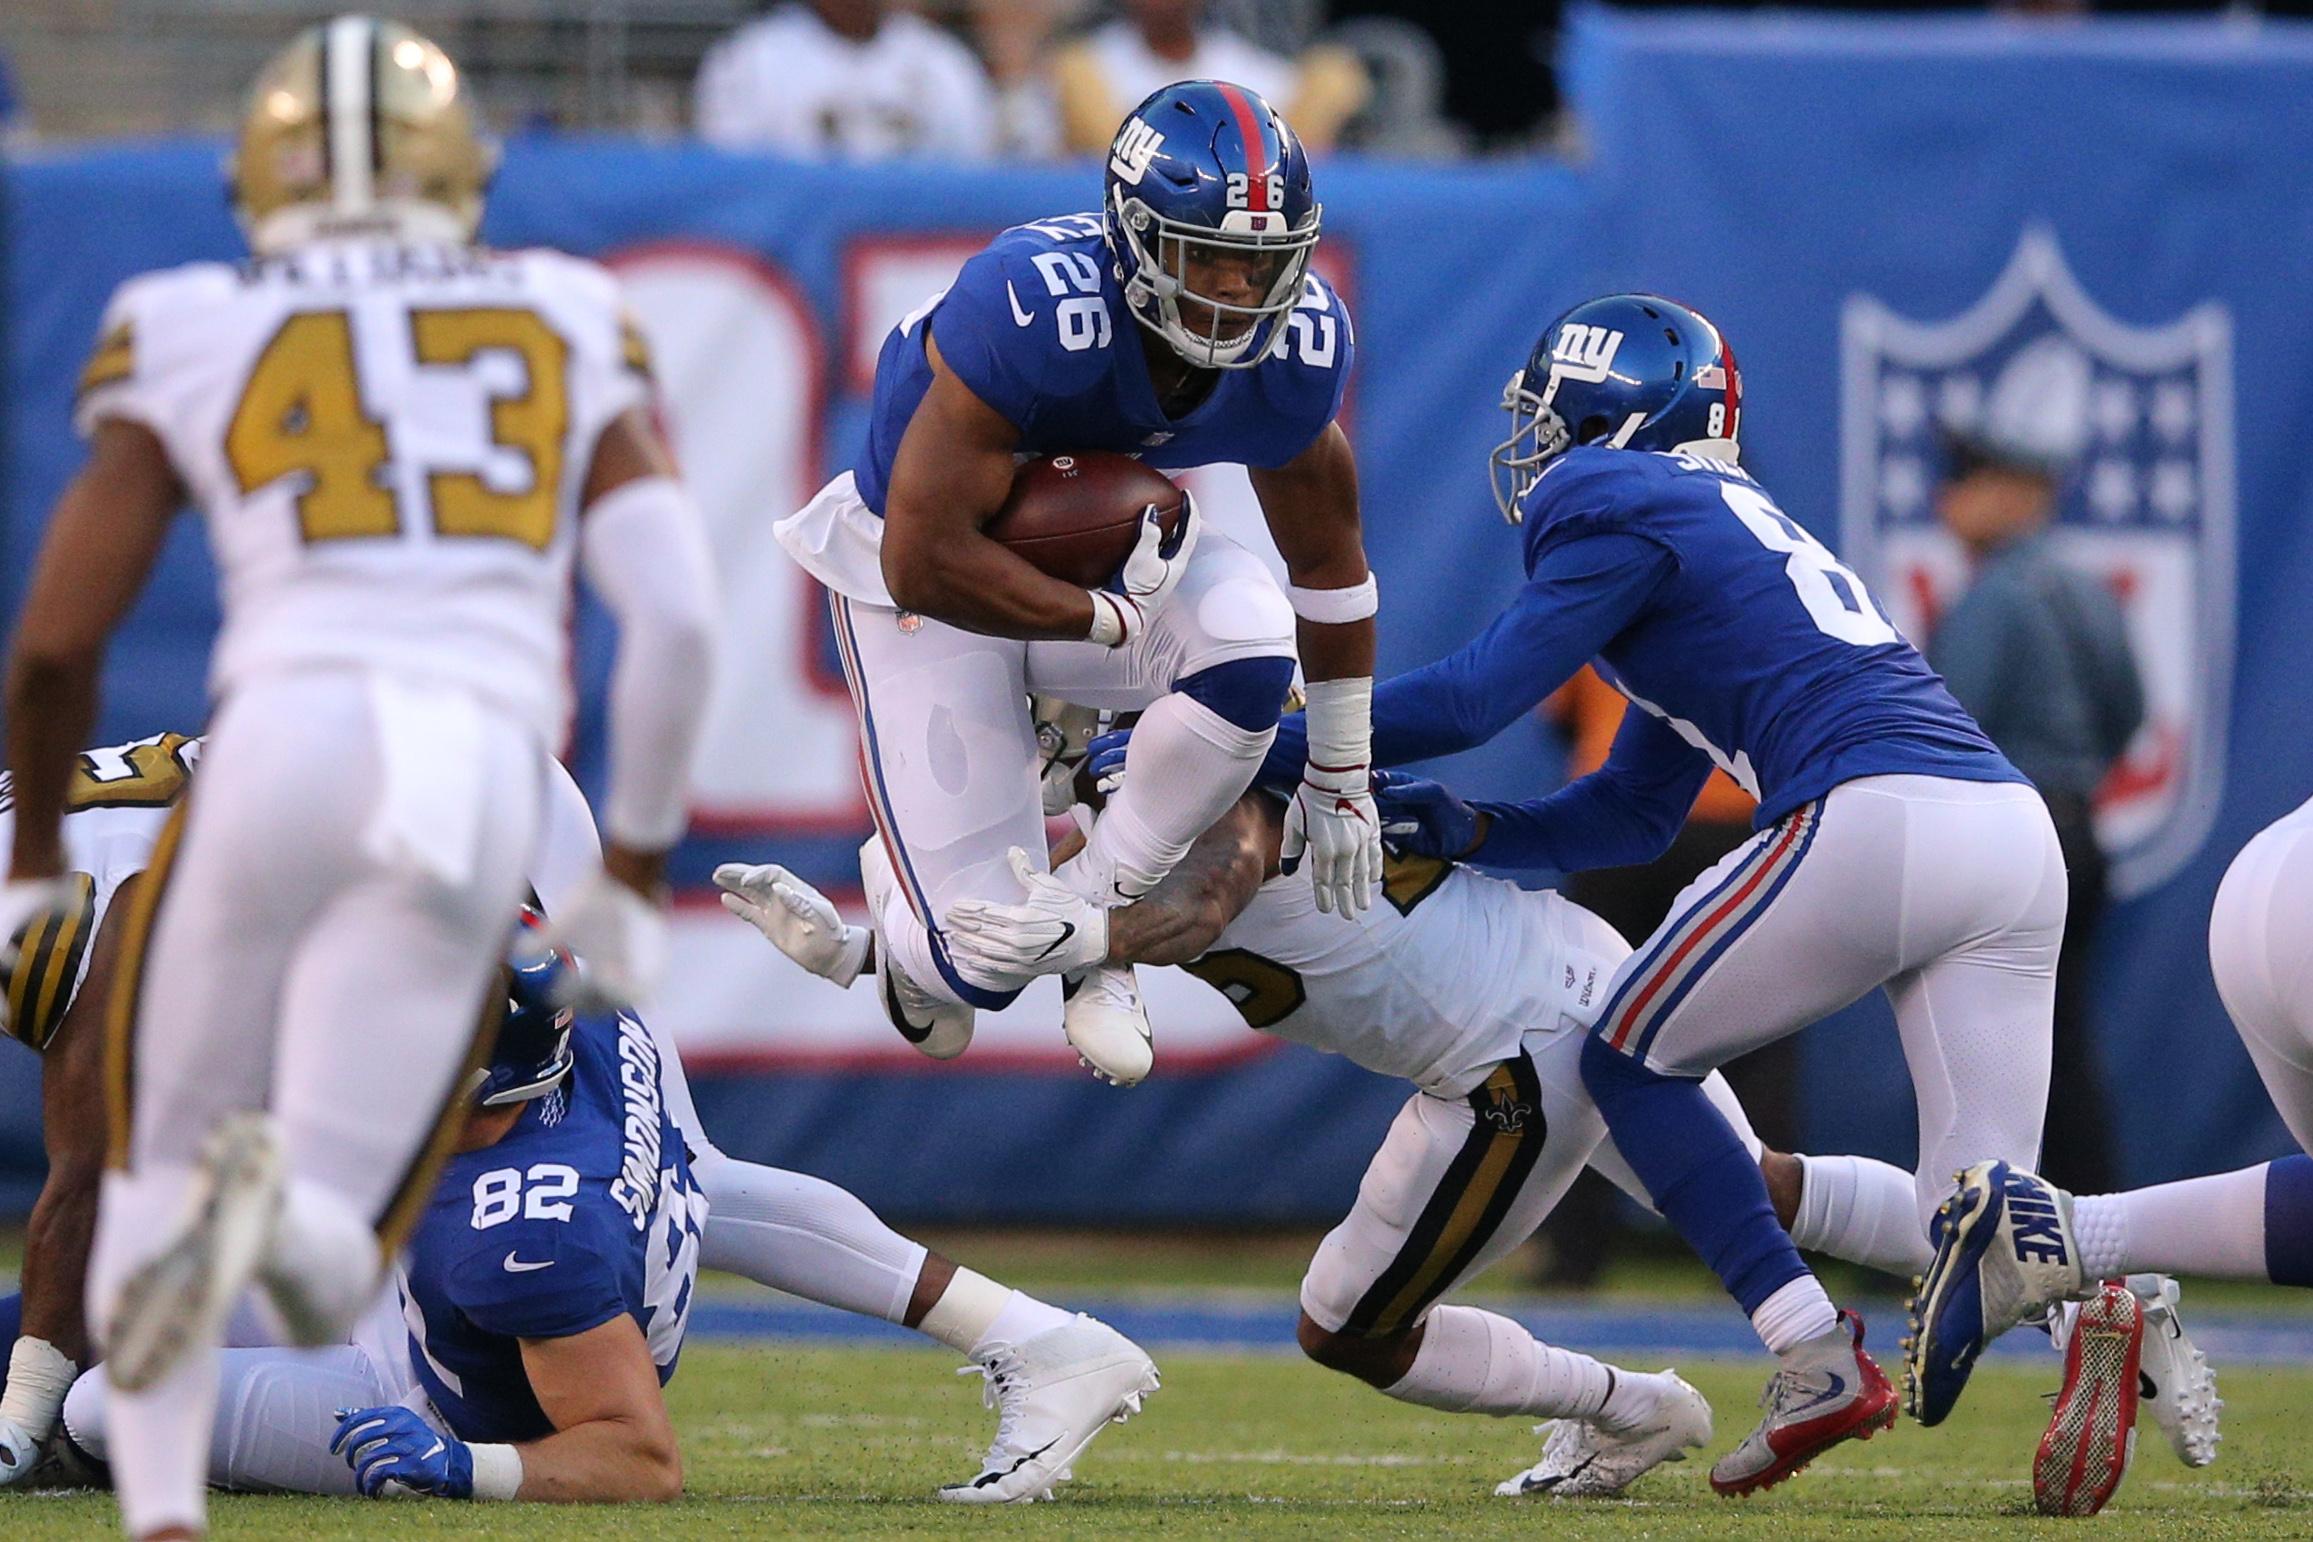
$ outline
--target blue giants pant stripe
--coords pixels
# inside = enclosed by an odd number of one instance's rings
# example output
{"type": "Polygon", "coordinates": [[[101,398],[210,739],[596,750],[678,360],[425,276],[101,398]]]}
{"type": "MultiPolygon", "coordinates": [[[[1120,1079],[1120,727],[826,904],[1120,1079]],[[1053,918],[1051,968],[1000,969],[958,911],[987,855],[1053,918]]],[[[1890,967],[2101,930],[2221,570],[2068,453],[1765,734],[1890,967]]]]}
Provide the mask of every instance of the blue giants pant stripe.
{"type": "Polygon", "coordinates": [[[1692,987],[1769,906],[1798,866],[1820,825],[1821,800],[1796,810],[1724,880],[1664,933],[1643,963],[1622,981],[1609,1002],[1599,1028],[1612,1048],[1644,1056],[1661,1024],[1692,987]]]}
{"type": "Polygon", "coordinates": [[[839,656],[860,722],[860,769],[876,830],[892,860],[893,869],[914,916],[924,927],[935,967],[946,984],[969,1006],[999,1011],[1017,998],[1019,990],[996,991],[965,980],[950,960],[926,891],[916,875],[882,776],[876,729],[863,667],[860,663],[850,600],[831,591],[830,599],[839,656]]]}

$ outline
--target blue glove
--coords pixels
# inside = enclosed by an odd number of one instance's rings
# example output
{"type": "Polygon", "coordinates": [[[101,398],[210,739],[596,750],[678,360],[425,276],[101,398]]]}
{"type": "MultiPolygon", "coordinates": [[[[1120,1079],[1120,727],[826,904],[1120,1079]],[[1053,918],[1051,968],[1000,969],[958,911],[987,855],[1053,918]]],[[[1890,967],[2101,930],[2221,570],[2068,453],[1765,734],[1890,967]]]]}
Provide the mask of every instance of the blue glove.
{"type": "Polygon", "coordinates": [[[1438,782],[1401,772],[1384,770],[1374,775],[1374,793],[1384,842],[1401,853],[1452,860],[1467,856],[1478,841],[1478,811],[1438,782]]]}
{"type": "Polygon", "coordinates": [[[1133,729],[1127,726],[1099,735],[1088,742],[1085,757],[1078,774],[1080,778],[1086,778],[1104,796],[1112,796],[1120,782],[1133,729]]]}
{"type": "Polygon", "coordinates": [[[412,1410],[396,1406],[338,1411],[339,1425],[330,1452],[342,1455],[355,1474],[360,1494],[375,1499],[389,1481],[415,1493],[450,1499],[471,1499],[473,1492],[473,1461],[468,1445],[437,1430],[412,1410]]]}

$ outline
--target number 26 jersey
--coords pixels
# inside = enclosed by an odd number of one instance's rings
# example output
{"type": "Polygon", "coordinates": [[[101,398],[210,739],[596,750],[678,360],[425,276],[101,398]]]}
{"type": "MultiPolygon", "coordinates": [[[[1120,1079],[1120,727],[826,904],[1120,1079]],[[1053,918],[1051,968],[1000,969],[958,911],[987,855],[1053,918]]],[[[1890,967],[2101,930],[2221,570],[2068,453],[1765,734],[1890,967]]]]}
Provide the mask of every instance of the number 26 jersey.
{"type": "Polygon", "coordinates": [[[1287,464],[1314,442],[1340,410],[1350,374],[1355,341],[1340,297],[1315,274],[1306,275],[1298,305],[1284,318],[1275,351],[1251,368],[1223,371],[1204,400],[1180,417],[1167,417],[1150,380],[1139,324],[1127,309],[1098,214],[1077,214],[1013,227],[965,264],[952,286],[889,333],[879,354],[867,444],[855,467],[858,494],[868,509],[883,514],[897,448],[931,381],[926,335],[961,382],[1019,431],[1021,451],[1038,454],[1100,450],[1129,454],[1165,471],[1221,463],[1273,468],[1287,464]]]}
{"type": "Polygon", "coordinates": [[[647,396],[647,358],[606,269],[562,254],[354,240],[320,242],[249,263],[198,263],[133,278],[114,295],[81,382],[74,421],[84,435],[109,418],[149,428],[208,522],[211,549],[221,573],[225,622],[211,670],[217,694],[255,673],[289,667],[350,664],[462,684],[555,734],[565,714],[567,621],[579,498],[601,430],[647,396]]]}
{"type": "Polygon", "coordinates": [[[1673,566],[1639,611],[1598,653],[1600,672],[1638,707],[1664,723],[1758,798],[1761,828],[1843,782],[1867,776],[1910,774],[1986,782],[2024,782],[1856,577],[1736,465],[1685,453],[1652,453],[1591,446],[1572,449],[1551,464],[1522,501],[1526,564],[1530,573],[1553,543],[1604,531],[1638,537],[1668,551],[1673,566]]]}

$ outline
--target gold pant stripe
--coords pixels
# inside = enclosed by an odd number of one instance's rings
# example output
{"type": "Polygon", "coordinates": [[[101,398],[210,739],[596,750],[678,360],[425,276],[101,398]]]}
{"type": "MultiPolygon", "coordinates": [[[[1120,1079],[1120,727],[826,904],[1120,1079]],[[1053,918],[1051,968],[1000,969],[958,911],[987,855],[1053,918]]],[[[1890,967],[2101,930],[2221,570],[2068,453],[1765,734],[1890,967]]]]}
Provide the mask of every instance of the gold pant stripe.
{"type": "Polygon", "coordinates": [[[489,1000],[480,1015],[467,1056],[448,1089],[429,1134],[387,1202],[376,1230],[382,1257],[390,1260],[402,1247],[430,1199],[442,1169],[465,1126],[469,1098],[493,1052],[508,993],[501,979],[493,978],[489,1000]]]}
{"type": "Polygon", "coordinates": [[[6,986],[7,1020],[12,1034],[35,1051],[43,1051],[52,1040],[72,1002],[74,985],[94,932],[94,880],[85,873],[67,874],[67,894],[62,902],[32,923],[6,986]]]}
{"type": "Polygon", "coordinates": [[[1454,1281],[1498,1228],[1538,1162],[1547,1135],[1532,1065],[1522,1056],[1497,1067],[1469,1099],[1477,1115],[1472,1130],[1408,1233],[1404,1247],[1358,1302],[1343,1327],[1358,1336],[1385,1337],[1399,1333],[1454,1281]],[[1520,1110],[1522,1117],[1497,1121],[1487,1116],[1487,1110],[1520,1110]]]}
{"type": "Polygon", "coordinates": [[[134,1042],[139,1019],[148,947],[180,847],[190,807],[189,798],[176,806],[165,824],[130,906],[117,974],[107,1004],[104,1080],[108,1125],[107,1165],[119,1171],[129,1166],[133,1127],[134,1042]]]}

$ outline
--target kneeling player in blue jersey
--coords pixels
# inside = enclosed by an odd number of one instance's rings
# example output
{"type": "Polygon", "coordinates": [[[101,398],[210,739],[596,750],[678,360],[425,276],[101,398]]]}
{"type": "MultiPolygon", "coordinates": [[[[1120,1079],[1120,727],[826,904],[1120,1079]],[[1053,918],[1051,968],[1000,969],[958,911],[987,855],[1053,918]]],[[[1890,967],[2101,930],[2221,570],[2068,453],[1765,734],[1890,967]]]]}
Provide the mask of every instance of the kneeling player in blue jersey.
{"type": "MultiPolygon", "coordinates": [[[[1366,774],[1376,592],[1363,555],[1354,457],[1336,419],[1349,379],[1354,337],[1340,297],[1309,268],[1322,223],[1306,153],[1283,119],[1253,91],[1197,80],[1160,89],[1125,119],[1107,163],[1104,208],[1008,229],[888,336],[879,355],[866,445],[857,463],[777,527],[784,549],[831,592],[837,640],[861,724],[862,766],[878,838],[862,865],[878,936],[885,1009],[905,1036],[942,1056],[962,1052],[977,1009],[1008,1005],[1028,978],[957,962],[943,943],[944,915],[960,899],[1021,900],[1006,851],[1043,851],[1029,691],[1099,707],[1144,708],[1133,779],[1097,836],[1060,876],[1087,898],[1112,907],[1148,891],[1246,787],[1269,745],[1299,650],[1309,678],[1311,762],[1297,784],[1293,838],[1328,909],[1363,909],[1381,865],[1366,774]],[[1292,585],[1283,593],[1255,554],[1193,520],[1169,537],[1152,518],[1114,581],[1091,591],[1050,576],[982,532],[1009,494],[1019,456],[1090,449],[1127,453],[1165,470],[1229,462],[1246,466],[1292,585]]],[[[1094,1070],[1120,1083],[1140,1080],[1152,1063],[1147,1021],[1129,969],[1098,965],[1065,980],[1064,1030],[1094,1070]]]]}
{"type": "MultiPolygon", "coordinates": [[[[1461,750],[1492,738],[1591,660],[1634,704],[1602,769],[1539,801],[1441,812],[1443,853],[1491,866],[1579,869],[1644,863],[1666,848],[1714,764],[1760,798],[1757,836],[1689,886],[1661,928],[1619,969],[1584,1057],[1584,1076],[1614,1138],[1665,1216],[1722,1278],[1779,1361],[1760,1425],[1713,1469],[1717,1491],[1743,1494],[1782,1480],[1830,1445],[1887,1426],[1896,1394],[1861,1347],[1861,1320],[1837,1311],[1776,1220],[1757,1168],[1700,1087],[1706,1072],[1881,987],[1891,998],[1918,1099],[1922,1228],[1954,1170],[1990,1156],[2029,1163],[2037,1152],[2047,1091],[2052,991],[2066,880],[2047,810],[1850,573],[1736,464],[1741,387],[1732,351],[1703,316],[1655,297],[1625,294],[1584,303],[1550,324],[1506,395],[1513,433],[1494,453],[1498,503],[1522,531],[1527,582],[1505,615],[1459,653],[1379,686],[1373,704],[1376,763],[1389,766],[1461,750]]],[[[1263,777],[1289,780],[1299,771],[1302,733],[1288,718],[1263,777]]]]}
{"type": "MultiPolygon", "coordinates": [[[[519,967],[495,1052],[475,1077],[472,1114],[397,1272],[398,1309],[373,1312],[350,1346],[316,1351],[228,1350],[208,1465],[210,1481],[230,1488],[367,1495],[404,1491],[460,1500],[671,1501],[682,1492],[682,1459],[661,1390],[677,1368],[708,1210],[663,1097],[659,1053],[647,1029],[630,1017],[573,1019],[550,999],[567,961],[549,954],[519,967]]],[[[81,1377],[64,1405],[65,1436],[100,1462],[107,1453],[104,1377],[81,1377]]]]}

